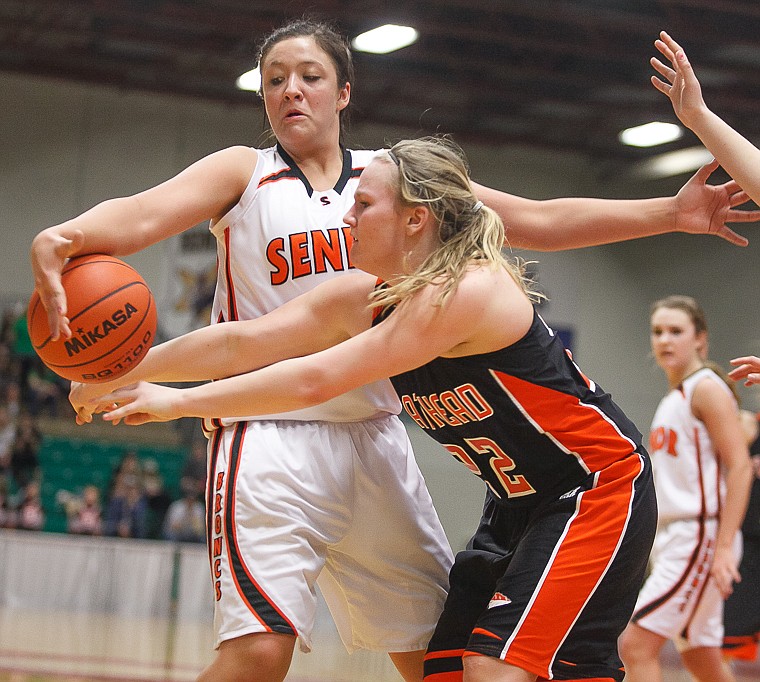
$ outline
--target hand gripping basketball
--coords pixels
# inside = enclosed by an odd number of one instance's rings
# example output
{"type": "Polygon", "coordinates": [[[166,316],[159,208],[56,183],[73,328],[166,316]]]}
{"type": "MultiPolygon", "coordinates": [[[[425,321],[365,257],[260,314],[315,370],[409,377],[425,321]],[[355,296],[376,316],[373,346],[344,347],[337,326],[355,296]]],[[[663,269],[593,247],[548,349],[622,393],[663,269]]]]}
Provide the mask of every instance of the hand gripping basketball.
{"type": "Polygon", "coordinates": [[[152,293],[141,275],[127,263],[108,255],[94,254],[70,259],[62,271],[62,284],[66,294],[72,338],[52,341],[46,312],[36,291],[32,295],[28,307],[27,322],[31,341],[35,350],[45,365],[62,377],[84,383],[97,383],[111,380],[129,371],[142,360],[155,339],[157,320],[156,306],[152,293]]]}

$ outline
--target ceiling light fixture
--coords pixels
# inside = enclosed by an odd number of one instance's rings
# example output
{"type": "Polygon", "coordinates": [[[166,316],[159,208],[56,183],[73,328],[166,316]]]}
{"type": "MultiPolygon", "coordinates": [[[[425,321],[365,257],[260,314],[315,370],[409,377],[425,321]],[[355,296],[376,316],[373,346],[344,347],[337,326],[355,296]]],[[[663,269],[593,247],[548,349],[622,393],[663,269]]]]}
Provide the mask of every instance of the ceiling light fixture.
{"type": "Polygon", "coordinates": [[[688,148],[661,154],[639,162],[633,169],[633,174],[637,177],[647,179],[656,179],[690,173],[713,160],[713,156],[708,150],[701,146],[688,148]]]}
{"type": "Polygon", "coordinates": [[[631,146],[642,147],[649,147],[664,144],[679,139],[683,134],[683,129],[676,124],[660,122],[652,122],[645,124],[629,128],[620,132],[618,137],[621,143],[631,146]]]}
{"type": "Polygon", "coordinates": [[[387,24],[361,34],[354,38],[351,44],[353,48],[359,51],[377,54],[385,54],[405,47],[415,42],[420,35],[413,27],[387,24]]]}
{"type": "Polygon", "coordinates": [[[258,92],[261,87],[261,74],[259,68],[257,67],[242,74],[236,81],[236,85],[239,89],[244,90],[258,92]]]}

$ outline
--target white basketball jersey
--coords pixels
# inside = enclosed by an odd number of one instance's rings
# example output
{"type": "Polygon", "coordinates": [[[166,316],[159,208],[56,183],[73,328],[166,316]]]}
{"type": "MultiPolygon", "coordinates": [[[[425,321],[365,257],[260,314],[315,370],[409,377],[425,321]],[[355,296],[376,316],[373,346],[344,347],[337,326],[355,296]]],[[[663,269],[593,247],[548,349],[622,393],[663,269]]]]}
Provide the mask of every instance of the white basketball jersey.
{"type": "MultiPolygon", "coordinates": [[[[361,172],[377,152],[344,150],[343,172],[335,187],[326,191],[315,191],[296,164],[281,147],[277,146],[257,151],[258,161],[249,183],[238,203],[221,219],[209,226],[217,241],[217,282],[211,323],[258,318],[328,279],[344,274],[352,268],[349,259],[351,239],[343,218],[353,204],[353,197],[361,172]]],[[[362,387],[312,408],[256,418],[341,421],[358,421],[386,413],[398,414],[400,403],[389,382],[385,380],[362,387]]]]}
{"type": "Polygon", "coordinates": [[[650,433],[650,447],[658,501],[659,519],[660,524],[679,519],[709,518],[718,516],[725,493],[725,483],[715,451],[704,424],[694,416],[691,407],[693,393],[698,383],[703,380],[715,381],[730,395],[730,390],[723,380],[710,368],[702,368],[685,379],[679,387],[670,391],[661,401],[654,416],[650,433]]]}

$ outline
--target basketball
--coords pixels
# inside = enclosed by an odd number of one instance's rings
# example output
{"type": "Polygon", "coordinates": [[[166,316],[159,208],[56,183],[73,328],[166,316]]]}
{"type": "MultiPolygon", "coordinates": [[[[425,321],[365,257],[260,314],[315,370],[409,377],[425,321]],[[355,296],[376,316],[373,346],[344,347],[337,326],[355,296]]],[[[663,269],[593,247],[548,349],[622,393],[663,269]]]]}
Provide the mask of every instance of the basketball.
{"type": "Polygon", "coordinates": [[[61,377],[84,383],[98,383],[108,381],[128,372],[142,360],[155,339],[157,320],[156,307],[152,293],[141,275],[128,264],[112,256],[97,254],[71,258],[62,271],[62,283],[67,299],[68,316],[72,333],[72,338],[52,341],[46,311],[36,291],[32,296],[28,305],[27,322],[31,343],[44,364],[61,377]]]}

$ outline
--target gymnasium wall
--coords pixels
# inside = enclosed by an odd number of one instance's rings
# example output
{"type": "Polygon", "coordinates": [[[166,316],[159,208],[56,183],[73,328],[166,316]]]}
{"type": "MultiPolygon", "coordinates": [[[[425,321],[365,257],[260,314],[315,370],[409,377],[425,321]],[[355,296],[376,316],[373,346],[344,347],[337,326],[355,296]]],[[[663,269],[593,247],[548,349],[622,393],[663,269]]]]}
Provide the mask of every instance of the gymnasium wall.
{"type": "MultiPolygon", "coordinates": [[[[73,216],[105,198],[133,193],[162,181],[204,155],[231,144],[258,144],[262,130],[262,108],[231,106],[1,74],[0,89],[4,94],[0,115],[0,214],[2,218],[3,265],[0,269],[0,305],[27,301],[33,286],[28,260],[30,241],[40,229],[73,216]]],[[[667,293],[688,293],[702,300],[711,327],[711,356],[720,363],[745,352],[760,352],[760,314],[755,277],[760,241],[760,226],[739,227],[754,243],[742,250],[716,238],[669,235],[619,245],[557,253],[520,253],[525,257],[538,259],[538,282],[551,299],[542,312],[549,323],[572,334],[574,356],[586,372],[611,393],[644,432],[666,385],[649,356],[647,321],[650,301],[667,293]]],[[[551,150],[466,145],[474,180],[535,199],[563,196],[645,197],[671,195],[686,180],[682,177],[650,184],[633,179],[625,169],[551,150]]],[[[448,459],[439,449],[414,433],[418,456],[453,544],[463,542],[478,515],[482,491],[480,483],[448,459]],[[464,518],[461,511],[464,506],[473,514],[464,518]]],[[[172,245],[164,242],[128,259],[145,277],[160,300],[177,275],[170,270],[172,245]]],[[[377,146],[417,132],[354,127],[351,140],[354,146],[377,146]]],[[[747,407],[760,410],[760,400],[746,393],[747,407]]]]}

